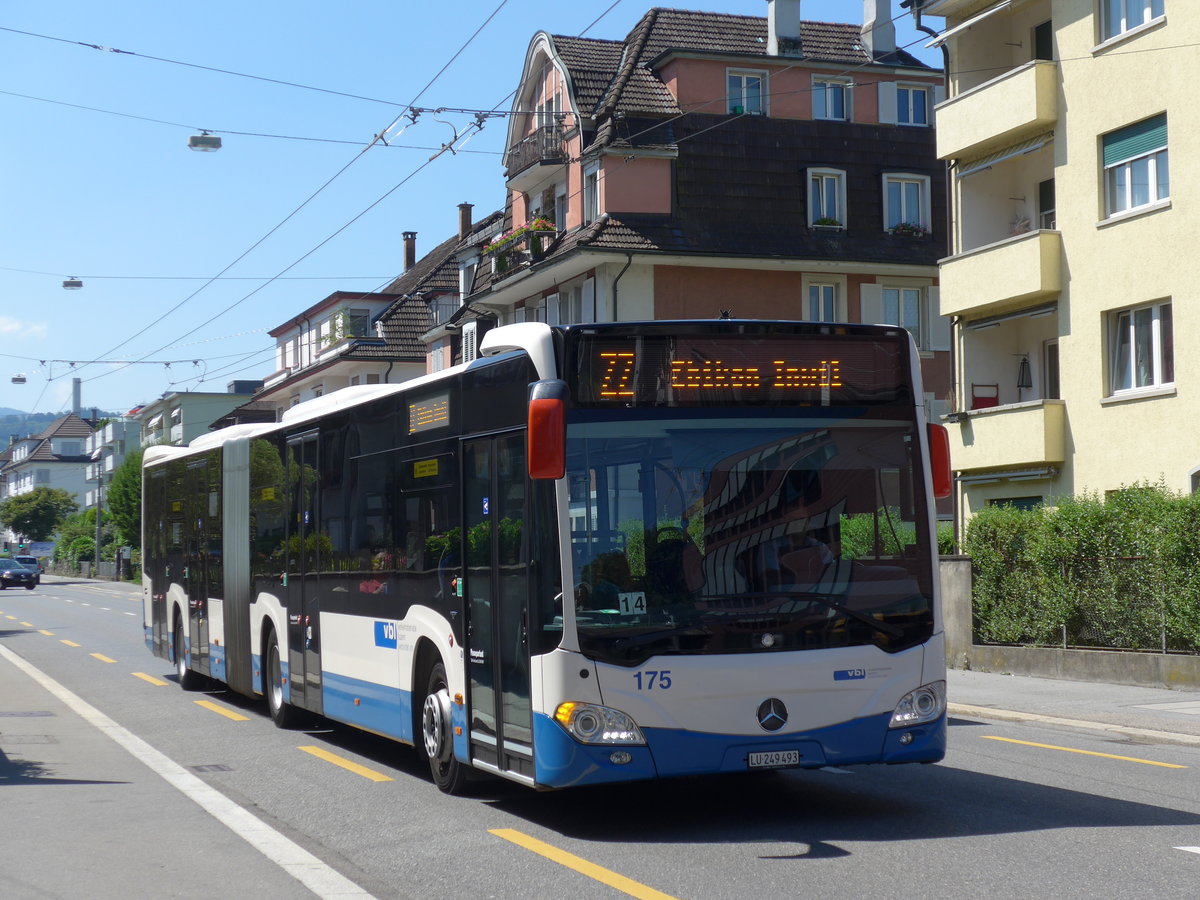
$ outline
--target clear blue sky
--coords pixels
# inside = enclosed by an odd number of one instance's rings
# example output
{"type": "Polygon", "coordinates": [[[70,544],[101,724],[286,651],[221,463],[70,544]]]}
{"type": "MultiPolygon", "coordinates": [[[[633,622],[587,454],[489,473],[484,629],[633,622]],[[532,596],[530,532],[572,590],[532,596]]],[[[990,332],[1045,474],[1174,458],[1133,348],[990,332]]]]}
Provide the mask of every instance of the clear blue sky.
{"type": "MultiPolygon", "coordinates": [[[[224,391],[229,380],[261,378],[273,370],[272,328],[336,290],[378,290],[402,269],[402,231],[417,231],[419,256],[455,231],[458,203],[473,202],[477,218],[503,205],[504,119],[491,119],[469,142],[427,164],[431,154],[474,121],[468,113],[424,114],[402,134],[362,154],[362,149],[412,102],[424,108],[508,109],[530,38],[537,31],[622,39],[651,4],[647,1],[575,0],[456,0],[452,2],[268,0],[164,3],[159,0],[9,0],[1,13],[0,54],[0,113],[6,125],[0,153],[4,181],[0,241],[0,408],[47,412],[70,409],[72,377],[81,377],[83,406],[124,412],[172,390],[224,391]],[[220,134],[225,147],[214,154],[189,151],[186,140],[202,128],[220,134]],[[426,89],[427,85],[482,25],[471,45],[426,89]],[[84,279],[84,289],[66,292],[60,285],[70,275],[84,279]],[[89,360],[144,359],[151,362],[123,367],[89,360]],[[321,92],[239,76],[243,75],[320,88],[321,92]]],[[[860,0],[803,0],[803,19],[861,23],[860,0]]],[[[907,15],[896,19],[898,43],[935,67],[942,63],[907,15]]],[[[765,16],[765,0],[707,0],[663,6],[765,16]]]]}

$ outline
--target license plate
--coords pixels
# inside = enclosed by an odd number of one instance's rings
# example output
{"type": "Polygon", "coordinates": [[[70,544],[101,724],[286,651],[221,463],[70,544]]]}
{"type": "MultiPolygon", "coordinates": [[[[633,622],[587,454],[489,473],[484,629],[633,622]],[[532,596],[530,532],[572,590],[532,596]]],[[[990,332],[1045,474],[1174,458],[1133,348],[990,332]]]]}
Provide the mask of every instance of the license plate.
{"type": "Polygon", "coordinates": [[[800,752],[796,750],[786,750],[784,751],[752,752],[748,754],[748,768],[776,768],[800,765],[800,752]]]}

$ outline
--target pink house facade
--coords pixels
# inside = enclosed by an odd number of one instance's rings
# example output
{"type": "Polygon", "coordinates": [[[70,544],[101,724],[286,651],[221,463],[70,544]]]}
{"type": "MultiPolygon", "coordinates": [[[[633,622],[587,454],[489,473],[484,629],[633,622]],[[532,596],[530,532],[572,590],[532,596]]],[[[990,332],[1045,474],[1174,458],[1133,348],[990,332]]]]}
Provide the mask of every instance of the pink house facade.
{"type": "Polygon", "coordinates": [[[497,323],[537,320],[556,324],[718,316],[725,309],[736,317],[885,322],[909,327],[922,351],[930,413],[943,413],[949,386],[949,326],[939,312],[937,262],[947,247],[945,168],[935,155],[932,107],[943,98],[943,75],[896,47],[887,0],[865,0],[863,26],[801,21],[799,0],[770,0],[766,18],[651,8],[622,42],[537,33],[531,40],[509,121],[505,213],[492,232],[459,253],[463,306],[423,339],[442,359],[471,353],[471,331],[497,323]]]}

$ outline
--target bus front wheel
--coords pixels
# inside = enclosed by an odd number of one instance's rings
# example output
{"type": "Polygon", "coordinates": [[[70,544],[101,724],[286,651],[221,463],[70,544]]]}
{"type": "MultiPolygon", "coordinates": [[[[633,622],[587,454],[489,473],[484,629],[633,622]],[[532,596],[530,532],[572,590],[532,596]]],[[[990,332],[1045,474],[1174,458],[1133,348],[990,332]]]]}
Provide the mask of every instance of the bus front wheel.
{"type": "Polygon", "coordinates": [[[462,793],[466,782],[466,768],[454,757],[451,718],[451,703],[446,672],[443,664],[439,660],[430,671],[425,697],[422,708],[422,748],[429,762],[433,781],[441,791],[450,794],[462,793]]]}

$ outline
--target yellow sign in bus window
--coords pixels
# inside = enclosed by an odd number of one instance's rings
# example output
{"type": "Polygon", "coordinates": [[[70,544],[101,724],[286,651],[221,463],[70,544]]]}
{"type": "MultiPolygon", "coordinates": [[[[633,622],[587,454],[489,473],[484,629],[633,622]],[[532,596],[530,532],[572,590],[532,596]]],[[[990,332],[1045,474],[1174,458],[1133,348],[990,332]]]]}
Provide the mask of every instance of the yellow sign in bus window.
{"type": "Polygon", "coordinates": [[[414,478],[423,478],[439,475],[439,460],[435,458],[417,461],[413,465],[413,474],[414,478]]]}

